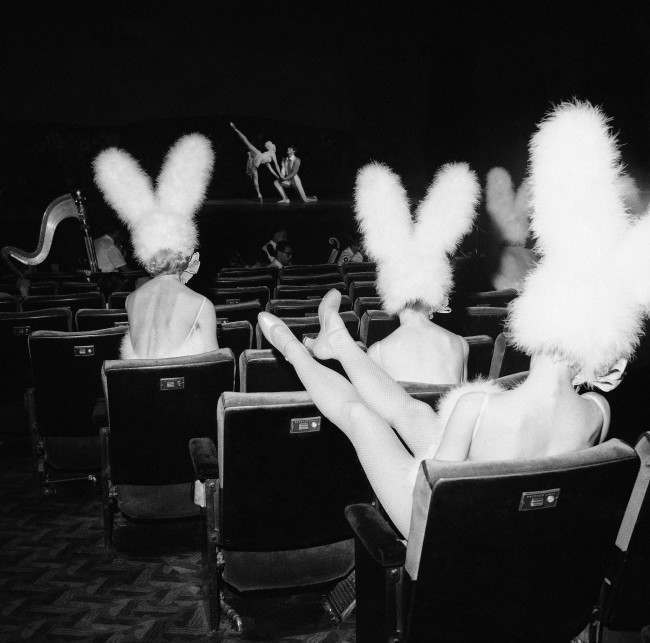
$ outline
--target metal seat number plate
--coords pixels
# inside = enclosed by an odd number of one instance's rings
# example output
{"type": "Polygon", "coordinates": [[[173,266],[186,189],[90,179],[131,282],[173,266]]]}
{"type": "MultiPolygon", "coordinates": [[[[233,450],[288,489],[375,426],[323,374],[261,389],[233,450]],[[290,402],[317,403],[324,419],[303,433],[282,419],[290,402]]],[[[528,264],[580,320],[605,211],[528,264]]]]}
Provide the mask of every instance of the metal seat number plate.
{"type": "Polygon", "coordinates": [[[160,390],[163,391],[176,390],[180,390],[184,389],[184,377],[173,377],[169,378],[160,378],[160,390]]]}
{"type": "Polygon", "coordinates": [[[76,345],[73,347],[74,357],[86,357],[95,355],[95,345],[76,345]]]}
{"type": "Polygon", "coordinates": [[[321,427],[321,416],[314,416],[316,417],[298,418],[292,418],[290,432],[292,434],[299,434],[319,432],[321,427]]]}
{"type": "Polygon", "coordinates": [[[556,488],[554,489],[543,490],[530,492],[523,492],[520,499],[519,507],[519,511],[529,511],[533,510],[555,508],[558,502],[560,493],[560,488],[556,488]]]}

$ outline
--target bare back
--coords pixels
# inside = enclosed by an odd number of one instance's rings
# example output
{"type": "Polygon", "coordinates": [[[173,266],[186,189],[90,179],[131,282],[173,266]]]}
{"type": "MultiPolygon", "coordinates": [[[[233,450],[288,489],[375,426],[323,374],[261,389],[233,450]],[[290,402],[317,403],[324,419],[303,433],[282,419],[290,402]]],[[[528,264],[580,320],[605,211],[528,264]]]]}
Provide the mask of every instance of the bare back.
{"type": "Polygon", "coordinates": [[[183,285],[175,276],[162,275],[145,283],[127,298],[126,304],[129,321],[129,336],[135,356],[142,358],[158,358],[203,353],[218,348],[216,336],[216,318],[213,306],[202,296],[183,285]]]}
{"type": "Polygon", "coordinates": [[[442,442],[435,457],[444,460],[485,460],[520,459],[551,456],[586,448],[597,442],[605,436],[609,425],[609,408],[605,398],[593,392],[580,397],[571,390],[562,391],[556,396],[535,396],[533,391],[522,386],[518,389],[497,393],[468,393],[459,399],[446,427],[442,442]]]}
{"type": "Polygon", "coordinates": [[[368,348],[368,354],[372,360],[384,369],[394,380],[420,382],[434,384],[459,384],[466,378],[466,368],[469,349],[467,342],[461,337],[429,321],[426,325],[402,325],[387,337],[368,348]]]}

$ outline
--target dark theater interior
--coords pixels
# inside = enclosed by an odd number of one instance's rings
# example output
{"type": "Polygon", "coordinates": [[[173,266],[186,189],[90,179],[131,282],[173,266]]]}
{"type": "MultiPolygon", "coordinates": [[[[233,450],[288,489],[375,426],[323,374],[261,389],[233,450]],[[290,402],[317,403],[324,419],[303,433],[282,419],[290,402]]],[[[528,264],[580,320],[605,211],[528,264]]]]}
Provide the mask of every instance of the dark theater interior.
{"type": "Polygon", "coordinates": [[[3,26],[3,170],[0,180],[0,600],[0,641],[262,641],[326,643],[436,642],[650,643],[650,366],[650,12],[647,8],[467,5],[298,4],[282,2],[21,7],[3,26]]]}

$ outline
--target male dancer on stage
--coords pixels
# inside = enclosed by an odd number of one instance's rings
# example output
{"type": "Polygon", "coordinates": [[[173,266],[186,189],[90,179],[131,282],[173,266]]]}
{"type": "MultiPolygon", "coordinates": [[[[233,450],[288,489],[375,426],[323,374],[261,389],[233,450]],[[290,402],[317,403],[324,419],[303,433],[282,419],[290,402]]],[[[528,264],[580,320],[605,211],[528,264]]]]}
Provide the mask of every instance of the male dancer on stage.
{"type": "Polygon", "coordinates": [[[303,202],[309,202],[316,201],[318,197],[312,196],[306,196],[302,183],[298,175],[298,171],[300,167],[301,161],[295,154],[295,149],[292,145],[287,148],[287,156],[282,160],[281,169],[281,176],[280,180],[275,180],[274,185],[280,194],[282,198],[278,203],[283,204],[287,204],[291,202],[287,197],[284,187],[288,187],[293,186],[298,192],[303,202]]]}

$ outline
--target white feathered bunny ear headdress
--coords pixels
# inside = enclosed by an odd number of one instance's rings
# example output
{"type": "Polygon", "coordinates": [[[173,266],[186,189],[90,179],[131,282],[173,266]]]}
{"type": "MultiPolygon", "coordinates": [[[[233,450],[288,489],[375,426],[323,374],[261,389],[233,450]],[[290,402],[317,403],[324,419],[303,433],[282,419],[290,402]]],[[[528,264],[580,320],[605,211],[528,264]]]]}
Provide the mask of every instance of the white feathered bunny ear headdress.
{"type": "Polygon", "coordinates": [[[364,167],[358,173],[355,192],[355,212],[363,235],[366,251],[378,264],[377,286],[387,312],[395,314],[411,302],[422,301],[433,310],[438,310],[445,302],[453,283],[452,272],[448,256],[456,247],[463,236],[471,229],[480,192],[480,188],[475,174],[463,163],[445,165],[437,173],[424,199],[417,208],[415,224],[412,220],[408,200],[399,178],[385,165],[374,163],[364,167]]]}
{"type": "Polygon", "coordinates": [[[505,168],[495,167],[488,172],[486,179],[486,209],[492,221],[502,240],[509,245],[525,245],[529,230],[529,201],[530,195],[528,183],[524,181],[515,193],[511,177],[505,168]]]}
{"type": "Polygon", "coordinates": [[[108,204],[112,206],[131,232],[135,255],[144,266],[161,250],[170,250],[189,257],[197,246],[198,238],[193,216],[202,203],[212,170],[213,156],[211,144],[206,137],[196,133],[181,137],[168,151],[154,191],[150,177],[145,173],[135,159],[122,149],[111,148],[100,153],[94,161],[95,181],[108,204]]]}
{"type": "Polygon", "coordinates": [[[625,208],[621,161],[615,138],[609,130],[608,120],[600,110],[585,102],[563,103],[542,121],[530,144],[531,227],[536,238],[541,260],[525,281],[522,294],[511,304],[509,328],[517,345],[528,353],[543,352],[557,355],[580,369],[580,381],[591,383],[620,358],[629,358],[639,340],[644,307],[650,303],[650,216],[633,224],[625,208]]]}

